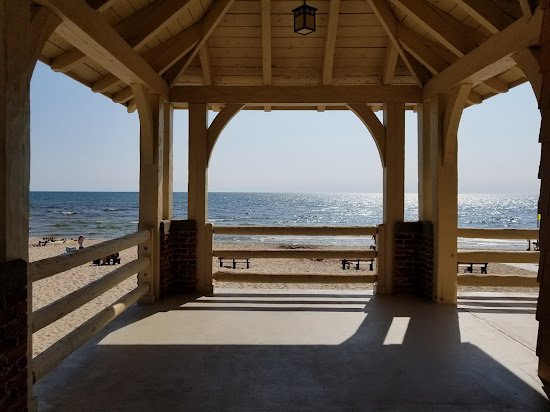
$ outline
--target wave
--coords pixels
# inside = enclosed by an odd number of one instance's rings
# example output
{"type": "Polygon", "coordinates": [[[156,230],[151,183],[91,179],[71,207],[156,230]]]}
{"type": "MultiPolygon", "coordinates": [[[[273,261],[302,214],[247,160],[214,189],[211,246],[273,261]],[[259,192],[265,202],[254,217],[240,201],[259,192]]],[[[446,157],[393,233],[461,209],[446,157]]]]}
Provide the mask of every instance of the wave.
{"type": "Polygon", "coordinates": [[[62,211],[61,214],[65,215],[69,215],[82,214],[82,212],[76,211],[62,211]]]}

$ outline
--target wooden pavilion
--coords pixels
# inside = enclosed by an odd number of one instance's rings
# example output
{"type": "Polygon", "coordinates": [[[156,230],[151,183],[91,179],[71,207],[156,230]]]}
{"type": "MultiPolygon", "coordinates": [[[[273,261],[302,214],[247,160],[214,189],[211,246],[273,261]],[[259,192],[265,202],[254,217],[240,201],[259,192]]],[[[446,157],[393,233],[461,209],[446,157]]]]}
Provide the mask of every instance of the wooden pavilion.
{"type": "MultiPolygon", "coordinates": [[[[0,409],[27,405],[32,408],[32,382],[75,348],[55,349],[49,360],[31,361],[32,332],[54,321],[56,312],[34,316],[31,306],[33,282],[125,247],[139,245],[139,259],[120,272],[125,276],[138,272],[139,286],[121,303],[124,307],[138,300],[154,303],[172,283],[166,279],[167,237],[172,217],[172,121],[174,108],[189,110],[189,217],[194,250],[195,279],[187,284],[206,294],[212,291],[212,257],[222,254],[212,249],[212,233],[252,233],[242,228],[217,229],[207,222],[207,178],[210,155],[223,128],[241,110],[352,110],[367,127],[377,146],[383,169],[384,212],[382,225],[376,228],[304,228],[301,234],[375,234],[379,238],[377,251],[356,251],[356,256],[378,259],[375,293],[389,294],[397,288],[396,274],[402,270],[393,245],[404,219],[404,159],[405,109],[418,113],[419,187],[419,218],[425,225],[419,230],[432,240],[420,247],[421,260],[429,267],[428,295],[439,303],[456,304],[457,291],[457,133],[463,109],[529,81],[537,98],[542,115],[539,212],[541,216],[538,319],[540,323],[538,344],[539,376],[550,383],[550,260],[545,260],[550,246],[550,117],[550,2],[544,0],[311,0],[308,4],[317,8],[316,31],[305,36],[294,33],[292,11],[301,1],[265,0],[0,0],[0,169],[0,310],[0,378],[0,409]],[[140,204],[138,233],[75,253],[72,257],[28,264],[30,149],[30,81],[37,59],[132,111],[138,110],[140,122],[140,204]],[[209,127],[207,116],[209,109],[219,113],[209,127]],[[383,122],[373,113],[383,109],[383,122]]],[[[539,262],[538,252],[492,253],[491,261],[514,262],[539,262]]],[[[298,229],[258,228],[263,233],[298,234],[298,229]]],[[[486,261],[489,252],[469,252],[468,261],[486,261]]],[[[275,257],[273,251],[256,252],[256,257],[275,257]]],[[[111,318],[107,313],[94,326],[106,324],[111,318]]],[[[524,238],[524,233],[509,233],[497,235],[524,238]]],[[[341,257],[320,251],[324,257],[341,257]]]]}

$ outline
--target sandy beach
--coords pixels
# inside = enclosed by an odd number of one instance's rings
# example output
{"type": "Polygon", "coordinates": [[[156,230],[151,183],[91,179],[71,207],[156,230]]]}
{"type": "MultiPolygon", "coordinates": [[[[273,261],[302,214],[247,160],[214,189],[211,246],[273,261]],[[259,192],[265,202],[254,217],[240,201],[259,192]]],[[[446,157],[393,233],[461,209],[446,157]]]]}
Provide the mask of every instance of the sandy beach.
{"type": "MultiPolygon", "coordinates": [[[[214,280],[215,288],[245,289],[250,288],[288,289],[335,289],[372,290],[372,284],[359,282],[347,283],[338,282],[330,283],[306,283],[310,275],[336,275],[358,276],[372,274],[367,263],[361,265],[359,270],[352,269],[343,271],[340,260],[319,259],[251,259],[250,269],[245,269],[243,264],[239,264],[237,269],[232,269],[232,263],[224,261],[222,269],[219,265],[219,260],[214,260],[214,278],[222,278],[226,275],[251,274],[263,275],[272,273],[283,274],[291,274],[296,276],[292,283],[283,283],[274,278],[265,283],[235,282],[214,280]]],[[[61,338],[135,287],[137,281],[135,275],[114,288],[75,311],[34,334],[33,345],[33,356],[37,355],[61,338]]],[[[89,263],[40,281],[33,283],[33,311],[45,306],[101,277],[116,268],[110,265],[98,266],[89,263]]],[[[76,241],[50,243],[46,246],[36,247],[39,239],[29,239],[29,258],[31,262],[65,253],[66,248],[78,246],[76,241]]],[[[488,274],[513,275],[531,277],[537,277],[536,271],[504,264],[492,263],[488,265],[488,274]]],[[[241,248],[252,249],[266,248],[266,245],[216,244],[214,248],[232,250],[241,248]]],[[[123,264],[137,258],[137,247],[132,247],[119,253],[123,264]]],[[[487,288],[459,287],[459,291],[474,290],[511,290],[511,288],[487,288]]],[[[85,246],[89,246],[103,241],[86,239],[85,246]]],[[[293,248],[288,245],[273,245],[268,248],[293,248]]],[[[518,291],[534,291],[534,288],[514,288],[518,291]]]]}

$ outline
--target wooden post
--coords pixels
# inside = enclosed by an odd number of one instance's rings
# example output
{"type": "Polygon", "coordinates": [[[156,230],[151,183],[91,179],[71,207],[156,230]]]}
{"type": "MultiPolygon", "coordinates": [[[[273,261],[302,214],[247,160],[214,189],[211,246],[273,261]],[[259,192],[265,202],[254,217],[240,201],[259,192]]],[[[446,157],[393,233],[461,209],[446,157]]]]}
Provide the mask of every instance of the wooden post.
{"type": "Polygon", "coordinates": [[[197,283],[197,290],[203,293],[213,293],[211,260],[206,253],[207,249],[206,245],[207,239],[206,232],[207,210],[207,192],[208,188],[207,179],[208,170],[207,165],[207,134],[208,118],[207,105],[204,103],[189,103],[189,172],[188,195],[188,218],[197,221],[197,274],[198,278],[197,283]]]}
{"type": "Polygon", "coordinates": [[[384,254],[383,265],[378,266],[378,280],[375,286],[375,294],[392,294],[393,263],[394,255],[394,227],[396,222],[403,221],[404,217],[404,179],[405,107],[403,103],[389,103],[384,105],[384,125],[386,129],[385,162],[383,169],[383,222],[385,229],[384,244],[377,243],[378,250],[384,254]]]}
{"type": "Polygon", "coordinates": [[[419,220],[424,221],[431,221],[432,219],[431,181],[430,172],[431,157],[430,153],[431,149],[430,116],[430,102],[426,102],[417,106],[418,128],[418,198],[419,220]]]}
{"type": "Polygon", "coordinates": [[[543,27],[540,43],[542,47],[539,60],[540,68],[542,75],[542,87],[539,100],[539,106],[542,116],[539,140],[541,144],[541,156],[539,172],[539,177],[541,181],[538,211],[541,216],[541,221],[539,238],[540,256],[538,279],[540,286],[540,292],[537,307],[536,317],[539,322],[539,328],[537,344],[537,355],[539,359],[538,374],[546,387],[550,387],[550,146],[550,29],[550,5],[547,1],[545,5],[543,27]]]}
{"type": "MultiPolygon", "coordinates": [[[[434,300],[440,303],[456,303],[457,295],[457,163],[456,151],[448,160],[448,165],[443,165],[443,127],[446,104],[446,99],[444,95],[437,95],[432,98],[430,105],[431,121],[431,151],[432,157],[431,161],[432,193],[432,219],[434,231],[434,300]]],[[[457,138],[455,134],[453,143],[456,148],[457,138]]]]}
{"type": "Polygon", "coordinates": [[[0,0],[0,310],[11,317],[8,322],[17,317],[22,321],[6,330],[0,320],[0,330],[9,331],[9,337],[4,333],[0,334],[0,347],[8,353],[21,353],[20,357],[14,356],[0,366],[0,404],[7,410],[37,409],[32,394],[32,383],[29,365],[32,355],[32,326],[29,321],[32,310],[32,283],[27,272],[29,219],[30,149],[30,80],[37,60],[49,36],[60,23],[60,19],[44,7],[34,5],[28,0],[0,0]],[[14,385],[14,382],[23,382],[26,375],[26,384],[14,385]],[[4,308],[2,302],[11,302],[4,308]]]}
{"type": "Polygon", "coordinates": [[[150,285],[148,292],[140,299],[140,303],[154,303],[159,297],[160,271],[160,236],[159,231],[162,218],[162,205],[163,149],[164,125],[165,124],[164,103],[160,96],[151,94],[145,85],[137,84],[131,84],[135,99],[140,120],[140,181],[139,204],[139,230],[150,230],[151,236],[148,242],[141,244],[138,248],[138,256],[151,259],[149,268],[138,273],[138,285],[146,283],[150,285]]]}
{"type": "Polygon", "coordinates": [[[163,155],[163,170],[162,193],[162,220],[170,220],[173,216],[173,117],[174,107],[169,103],[164,103],[164,114],[163,155]]]}

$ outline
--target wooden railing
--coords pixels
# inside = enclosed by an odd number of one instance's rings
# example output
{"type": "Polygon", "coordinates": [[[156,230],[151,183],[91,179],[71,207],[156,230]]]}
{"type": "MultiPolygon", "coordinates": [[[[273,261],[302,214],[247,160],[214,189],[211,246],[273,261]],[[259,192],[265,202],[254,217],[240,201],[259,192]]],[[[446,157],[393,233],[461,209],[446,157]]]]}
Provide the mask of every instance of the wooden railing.
{"type": "MultiPolygon", "coordinates": [[[[259,250],[243,249],[234,250],[216,249],[212,249],[212,256],[222,258],[253,258],[298,259],[302,258],[311,259],[376,259],[378,255],[376,250],[371,250],[364,248],[334,249],[336,248],[324,249],[318,249],[293,250],[283,249],[263,249],[259,250]]],[[[214,226],[212,230],[213,235],[245,235],[298,236],[321,236],[325,237],[334,236],[372,236],[379,235],[377,227],[373,226],[363,227],[333,227],[335,226],[327,227],[318,226],[310,227],[293,227],[239,226],[214,226]]],[[[368,278],[373,282],[376,280],[375,275],[368,278]]],[[[211,238],[208,244],[212,244],[211,238]]]]}
{"type": "MultiPolygon", "coordinates": [[[[87,321],[34,358],[32,362],[33,382],[36,382],[80,346],[99,331],[150,290],[150,284],[143,284],[138,286],[111,305],[87,321]]],[[[116,286],[133,275],[147,268],[150,264],[149,258],[138,258],[112,271],[101,278],[32,313],[32,325],[33,333],[60,319],[116,286]]],[[[122,237],[104,242],[68,254],[52,257],[28,264],[32,282],[37,281],[71,269],[94,260],[100,259],[130,247],[136,246],[148,241],[151,235],[149,231],[143,230],[122,237]]]]}
{"type": "MultiPolygon", "coordinates": [[[[459,250],[457,256],[459,262],[478,263],[489,263],[493,262],[504,263],[539,263],[540,253],[536,251],[495,250],[459,250]]],[[[534,239],[538,239],[539,233],[538,229],[499,229],[465,228],[458,228],[458,237],[469,238],[496,239],[508,240],[515,239],[523,239],[527,240],[534,239]]]]}

